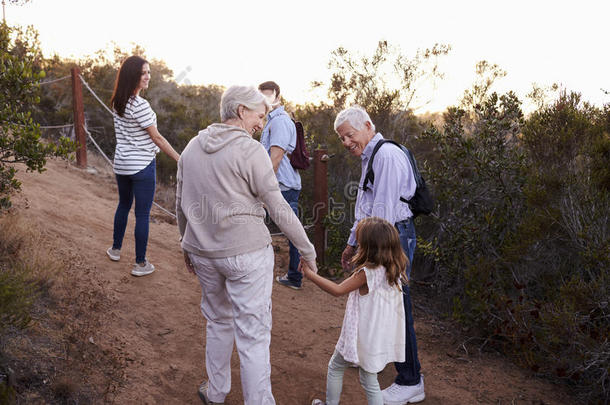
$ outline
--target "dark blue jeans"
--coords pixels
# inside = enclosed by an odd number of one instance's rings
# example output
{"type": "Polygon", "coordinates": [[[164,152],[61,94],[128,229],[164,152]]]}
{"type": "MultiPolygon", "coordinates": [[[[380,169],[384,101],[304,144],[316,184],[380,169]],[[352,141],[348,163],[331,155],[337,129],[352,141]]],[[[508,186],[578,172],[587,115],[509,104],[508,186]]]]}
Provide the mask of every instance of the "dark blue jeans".
{"type": "Polygon", "coordinates": [[[134,234],[136,245],[136,263],[143,263],[146,258],[146,252],[149,230],[149,219],[155,191],[156,179],[156,162],[154,158],[151,163],[145,168],[133,175],[116,175],[119,197],[119,203],[116,210],[114,220],[113,245],[113,249],[121,249],[124,236],[132,203],[135,196],[135,213],[136,221],[134,234]]]}
{"type": "MultiPolygon", "coordinates": [[[[406,337],[405,362],[399,363],[394,363],[398,374],[394,382],[399,385],[415,385],[419,383],[420,379],[420,364],[418,358],[416,337],[414,329],[410,291],[408,285],[403,285],[403,300],[406,319],[406,337]]],[[[406,270],[407,277],[410,277],[411,265],[416,245],[416,234],[412,218],[395,224],[399,234],[401,245],[409,261],[406,270]]]]}
{"type": "MultiPolygon", "coordinates": [[[[298,251],[294,245],[289,240],[289,264],[287,276],[290,281],[299,286],[301,285],[302,279],[302,274],[298,270],[298,266],[300,259],[300,255],[298,251]]],[[[285,191],[281,191],[284,198],[288,203],[298,218],[298,199],[300,194],[300,190],[290,189],[285,191]]]]}

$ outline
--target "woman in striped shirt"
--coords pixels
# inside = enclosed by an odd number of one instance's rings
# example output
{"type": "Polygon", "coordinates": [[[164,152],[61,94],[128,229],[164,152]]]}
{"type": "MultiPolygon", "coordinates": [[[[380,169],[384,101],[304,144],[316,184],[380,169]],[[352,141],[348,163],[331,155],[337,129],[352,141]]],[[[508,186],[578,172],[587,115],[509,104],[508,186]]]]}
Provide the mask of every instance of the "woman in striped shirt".
{"type": "Polygon", "coordinates": [[[129,213],[135,197],[135,221],[136,263],[130,274],[135,276],[141,276],[153,273],[154,267],[146,258],[146,251],[149,228],[149,216],[153,201],[156,182],[156,171],[155,156],[161,150],[178,162],[179,155],[157,129],[156,115],[149,103],[139,95],[141,90],[148,88],[151,75],[148,61],[138,56],[130,56],[122,64],[116,79],[111,105],[115,113],[114,120],[116,146],[114,158],[114,170],[117,181],[119,196],[119,202],[114,219],[113,246],[106,251],[112,261],[118,261],[129,213]]]}

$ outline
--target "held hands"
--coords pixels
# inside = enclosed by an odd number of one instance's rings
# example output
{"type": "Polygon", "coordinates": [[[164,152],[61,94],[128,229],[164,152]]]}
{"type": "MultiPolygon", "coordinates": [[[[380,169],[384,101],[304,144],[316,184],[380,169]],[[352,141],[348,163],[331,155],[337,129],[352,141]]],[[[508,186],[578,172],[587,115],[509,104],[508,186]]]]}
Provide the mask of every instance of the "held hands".
{"type": "Polygon", "coordinates": [[[347,245],[343,252],[341,257],[341,261],[342,267],[344,271],[348,271],[351,270],[351,260],[355,254],[356,252],[356,248],[350,245],[347,245]]]}
{"type": "Polygon", "coordinates": [[[310,278],[312,274],[317,274],[318,269],[316,264],[315,261],[309,262],[306,261],[301,258],[298,268],[298,269],[306,278],[310,278]]]}
{"type": "Polygon", "coordinates": [[[189,272],[196,275],[194,267],[187,252],[185,250],[184,253],[184,258],[186,267],[189,272]]]}

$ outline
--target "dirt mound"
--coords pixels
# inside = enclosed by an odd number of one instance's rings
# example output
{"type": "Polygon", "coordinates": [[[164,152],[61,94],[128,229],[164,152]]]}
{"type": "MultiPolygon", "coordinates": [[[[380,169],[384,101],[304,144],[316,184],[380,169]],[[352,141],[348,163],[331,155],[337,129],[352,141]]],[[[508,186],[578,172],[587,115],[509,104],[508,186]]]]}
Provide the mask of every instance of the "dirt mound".
{"type": "MultiPolygon", "coordinates": [[[[104,252],[111,245],[113,216],[117,200],[116,187],[111,176],[88,173],[62,161],[51,160],[44,174],[20,172],[18,177],[23,183],[23,192],[15,198],[15,206],[25,218],[41,227],[49,241],[80,265],[67,270],[79,275],[67,294],[73,298],[72,304],[77,305],[82,298],[81,291],[96,292],[104,296],[104,306],[87,305],[87,311],[96,311],[98,322],[89,331],[90,345],[105,353],[111,353],[121,359],[119,376],[106,400],[119,404],[200,404],[195,390],[204,376],[204,321],[199,310],[200,290],[196,278],[185,271],[177,228],[154,208],[147,256],[158,270],[150,276],[135,279],[128,273],[134,260],[133,213],[130,219],[120,262],[110,262],[104,252]]],[[[422,370],[425,375],[427,404],[470,404],[474,403],[505,404],[554,404],[573,403],[562,388],[535,378],[498,355],[485,353],[467,353],[452,337],[451,326],[416,308],[415,316],[422,370]]],[[[326,367],[339,334],[346,299],[329,296],[307,282],[299,292],[274,284],[271,353],[273,391],[278,404],[310,404],[313,397],[324,398],[326,367]]],[[[357,369],[346,372],[342,401],[347,404],[366,404],[365,396],[358,382],[357,369]]],[[[242,404],[238,357],[234,352],[232,389],[226,404],[242,404]]],[[[288,263],[287,242],[276,236],[276,275],[285,272],[288,263]]],[[[389,385],[394,377],[394,366],[390,365],[379,375],[382,387],[389,385]]],[[[62,321],[68,325],[81,321],[68,317],[62,321]]],[[[417,286],[413,286],[414,300],[418,299],[417,286]]]]}

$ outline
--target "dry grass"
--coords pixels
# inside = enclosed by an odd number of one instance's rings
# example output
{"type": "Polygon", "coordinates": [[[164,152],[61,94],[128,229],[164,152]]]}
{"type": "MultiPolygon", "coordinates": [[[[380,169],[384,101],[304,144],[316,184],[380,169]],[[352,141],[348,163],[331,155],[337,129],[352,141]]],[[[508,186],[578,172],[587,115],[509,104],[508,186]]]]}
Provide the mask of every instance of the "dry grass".
{"type": "MultiPolygon", "coordinates": [[[[86,277],[79,259],[63,252],[54,239],[45,235],[39,224],[34,224],[14,214],[4,214],[0,219],[0,274],[9,272],[16,277],[6,278],[16,288],[21,290],[23,299],[9,309],[20,310],[27,315],[27,322],[21,325],[16,324],[0,327],[0,375],[9,375],[9,367],[14,373],[13,394],[12,402],[19,404],[40,403],[93,403],[109,397],[120,382],[123,362],[112,353],[90,342],[89,338],[100,325],[100,310],[107,306],[109,300],[103,292],[90,286],[89,282],[83,282],[82,278],[86,277]]],[[[7,382],[0,380],[0,402],[9,397],[2,397],[7,382]]]]}

